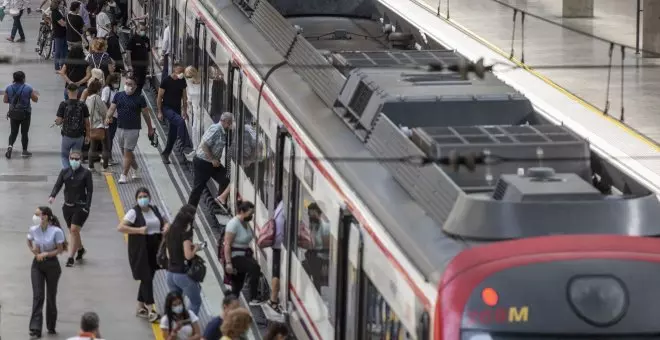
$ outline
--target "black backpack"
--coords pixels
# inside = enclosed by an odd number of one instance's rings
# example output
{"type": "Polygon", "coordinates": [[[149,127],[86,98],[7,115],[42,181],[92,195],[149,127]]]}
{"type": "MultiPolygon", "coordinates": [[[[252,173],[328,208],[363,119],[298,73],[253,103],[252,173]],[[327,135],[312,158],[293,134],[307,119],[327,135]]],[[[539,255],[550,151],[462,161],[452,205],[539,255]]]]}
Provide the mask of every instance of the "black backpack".
{"type": "Polygon", "coordinates": [[[73,138],[77,138],[83,136],[85,132],[84,124],[83,105],[86,105],[78,100],[72,101],[71,100],[66,103],[65,111],[63,116],[62,131],[63,135],[73,138]]]}
{"type": "MultiPolygon", "coordinates": [[[[21,96],[25,85],[22,85],[19,90],[15,90],[14,93],[13,98],[10,98],[9,103],[9,110],[7,114],[8,118],[18,121],[22,121],[26,119],[29,113],[29,107],[23,104],[21,100],[21,96]]],[[[16,87],[13,88],[16,89],[16,87]]]]}
{"type": "Polygon", "coordinates": [[[195,255],[192,259],[188,261],[188,265],[187,274],[193,281],[198,282],[203,282],[206,274],[206,267],[205,262],[199,255],[195,255]]]}

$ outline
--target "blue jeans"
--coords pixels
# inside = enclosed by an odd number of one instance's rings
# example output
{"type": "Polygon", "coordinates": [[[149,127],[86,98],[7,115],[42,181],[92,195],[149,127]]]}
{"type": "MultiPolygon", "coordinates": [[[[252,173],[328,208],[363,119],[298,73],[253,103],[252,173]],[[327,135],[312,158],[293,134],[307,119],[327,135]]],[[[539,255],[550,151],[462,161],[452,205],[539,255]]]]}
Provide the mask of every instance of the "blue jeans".
{"type": "Polygon", "coordinates": [[[189,309],[192,310],[195,315],[198,315],[201,308],[202,301],[201,296],[201,287],[199,283],[194,281],[184,273],[174,273],[167,271],[166,278],[167,284],[170,291],[176,291],[188,297],[190,301],[189,309]]]}
{"type": "Polygon", "coordinates": [[[13,24],[11,32],[10,37],[12,40],[15,38],[17,31],[21,39],[25,41],[25,37],[21,21],[22,13],[23,15],[24,10],[20,10],[19,14],[18,15],[13,17],[13,24]]]}
{"type": "Polygon", "coordinates": [[[76,150],[80,151],[82,156],[82,149],[84,142],[84,136],[76,138],[66,137],[68,136],[62,136],[61,149],[61,156],[62,164],[63,168],[70,168],[69,161],[69,155],[72,150],[76,150]]]}
{"type": "Polygon", "coordinates": [[[177,139],[177,137],[180,138],[184,147],[191,147],[190,142],[187,131],[185,122],[181,115],[174,110],[168,107],[163,107],[162,109],[164,117],[167,119],[169,127],[167,143],[163,152],[164,155],[168,155],[171,153],[177,139]]]}
{"type": "Polygon", "coordinates": [[[59,70],[65,64],[65,60],[67,56],[68,50],[68,45],[65,37],[57,38],[53,38],[53,55],[55,70],[59,70]]]}

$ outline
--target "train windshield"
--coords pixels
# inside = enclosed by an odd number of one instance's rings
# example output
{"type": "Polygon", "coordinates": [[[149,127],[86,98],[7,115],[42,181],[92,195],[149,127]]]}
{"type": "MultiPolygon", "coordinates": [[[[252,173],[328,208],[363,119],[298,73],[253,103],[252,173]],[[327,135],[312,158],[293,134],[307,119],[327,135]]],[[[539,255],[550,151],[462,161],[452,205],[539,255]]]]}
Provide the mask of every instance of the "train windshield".
{"type": "Polygon", "coordinates": [[[375,4],[375,0],[269,0],[272,5],[285,17],[314,16],[356,17],[359,18],[373,19],[378,12],[375,4]]]}
{"type": "Polygon", "coordinates": [[[567,336],[561,335],[551,335],[547,336],[534,334],[535,335],[527,334],[514,334],[510,333],[506,334],[498,333],[470,332],[465,332],[460,339],[464,340],[656,340],[660,339],[660,335],[650,335],[646,336],[642,335],[586,335],[571,335],[567,336]]]}

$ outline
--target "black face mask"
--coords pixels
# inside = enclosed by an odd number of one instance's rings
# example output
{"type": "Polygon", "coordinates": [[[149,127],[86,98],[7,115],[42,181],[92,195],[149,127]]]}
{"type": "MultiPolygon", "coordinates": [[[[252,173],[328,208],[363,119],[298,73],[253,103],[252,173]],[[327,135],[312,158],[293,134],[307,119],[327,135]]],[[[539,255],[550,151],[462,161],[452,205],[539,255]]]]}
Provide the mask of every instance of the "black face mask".
{"type": "Polygon", "coordinates": [[[254,216],[255,215],[249,215],[243,218],[245,219],[242,219],[246,222],[252,221],[254,216]]]}

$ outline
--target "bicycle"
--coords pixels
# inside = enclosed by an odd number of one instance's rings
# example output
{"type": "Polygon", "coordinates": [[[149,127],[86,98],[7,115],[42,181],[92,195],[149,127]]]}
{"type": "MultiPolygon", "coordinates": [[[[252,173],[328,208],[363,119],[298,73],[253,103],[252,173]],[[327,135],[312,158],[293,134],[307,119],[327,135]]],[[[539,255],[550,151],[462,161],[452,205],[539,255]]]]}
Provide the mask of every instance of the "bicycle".
{"type": "Polygon", "coordinates": [[[39,30],[37,41],[37,47],[35,48],[35,52],[46,60],[50,58],[52,54],[52,41],[53,43],[52,34],[51,21],[49,16],[43,13],[42,19],[39,30]]]}

